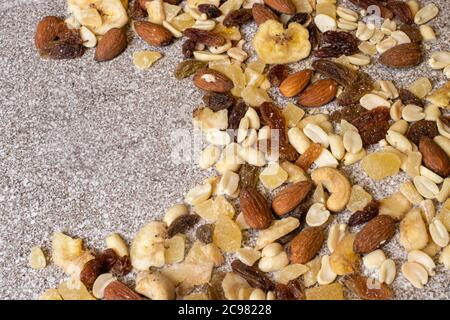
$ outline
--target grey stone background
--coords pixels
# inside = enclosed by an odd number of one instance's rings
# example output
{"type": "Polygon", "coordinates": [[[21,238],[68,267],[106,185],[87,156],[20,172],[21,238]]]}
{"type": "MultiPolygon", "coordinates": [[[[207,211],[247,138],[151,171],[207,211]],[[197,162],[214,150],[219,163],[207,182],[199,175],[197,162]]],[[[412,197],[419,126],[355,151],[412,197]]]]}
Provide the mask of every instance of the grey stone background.
{"type": "MultiPolygon", "coordinates": [[[[173,75],[174,66],[181,58],[180,41],[166,48],[151,48],[130,32],[130,45],[124,54],[112,61],[99,64],[93,60],[94,50],[89,50],[82,58],[69,61],[55,61],[41,60],[34,49],[33,37],[36,24],[44,15],[65,15],[65,1],[9,1],[0,3],[0,299],[35,299],[45,289],[56,286],[65,276],[53,265],[37,272],[26,265],[30,247],[39,245],[49,254],[52,232],[59,230],[84,239],[87,247],[103,249],[105,237],[112,232],[120,232],[129,242],[140,226],[151,219],[160,218],[170,205],[181,200],[188,189],[212,173],[200,171],[194,163],[177,165],[171,161],[171,133],[176,128],[191,128],[191,112],[200,103],[201,95],[189,80],[177,81],[173,75]],[[139,71],[132,64],[132,53],[142,49],[158,50],[165,56],[148,71],[139,71]]],[[[424,290],[415,290],[400,274],[393,285],[398,299],[449,299],[450,273],[439,267],[437,276],[433,277],[424,290]]],[[[418,68],[399,71],[390,71],[376,64],[366,69],[376,79],[394,79],[397,84],[407,84],[420,75],[428,75],[437,86],[445,80],[441,72],[432,70],[424,63],[418,68]]],[[[354,183],[362,183],[377,199],[390,194],[405,178],[401,175],[376,183],[365,179],[358,165],[346,169],[354,183]]],[[[435,0],[441,9],[440,16],[431,23],[439,35],[439,42],[432,44],[432,50],[448,49],[449,37],[448,27],[450,4],[444,0],[435,0]]],[[[399,247],[395,238],[386,248],[388,255],[396,260],[398,270],[406,255],[399,247]]],[[[248,26],[246,33],[254,33],[254,26],[248,26]]]]}

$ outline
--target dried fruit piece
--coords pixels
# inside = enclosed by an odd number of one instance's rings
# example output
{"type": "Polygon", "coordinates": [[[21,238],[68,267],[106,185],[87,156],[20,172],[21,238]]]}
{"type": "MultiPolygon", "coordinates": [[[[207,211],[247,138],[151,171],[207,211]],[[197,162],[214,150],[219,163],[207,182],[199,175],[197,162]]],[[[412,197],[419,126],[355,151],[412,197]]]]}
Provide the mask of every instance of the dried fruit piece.
{"type": "Polygon", "coordinates": [[[234,104],[234,99],[231,95],[227,93],[223,93],[207,92],[203,97],[203,101],[207,107],[216,112],[221,110],[231,108],[234,104]]]}
{"type": "Polygon", "coordinates": [[[255,189],[253,188],[243,188],[241,191],[239,196],[241,209],[244,215],[246,221],[250,227],[257,229],[265,229],[269,227],[273,219],[268,203],[264,196],[255,189]]]}
{"type": "Polygon", "coordinates": [[[380,283],[374,279],[365,277],[361,275],[357,274],[352,274],[354,275],[349,275],[345,281],[345,285],[351,290],[360,298],[366,300],[387,300],[392,298],[393,296],[392,290],[384,283],[380,283]]]}
{"type": "Polygon", "coordinates": [[[423,137],[428,137],[432,139],[433,138],[439,134],[436,122],[427,120],[421,120],[416,122],[415,122],[410,126],[406,135],[406,137],[417,145],[419,145],[420,139],[423,137]]]}
{"type": "Polygon", "coordinates": [[[325,58],[338,57],[342,55],[351,55],[356,53],[359,51],[358,46],[358,40],[351,33],[340,31],[330,31],[323,32],[323,41],[326,45],[317,50],[315,50],[313,54],[319,58],[325,58]]]}
{"type": "Polygon", "coordinates": [[[401,100],[404,105],[415,105],[421,107],[425,106],[424,105],[423,101],[419,98],[413,94],[413,93],[406,89],[401,88],[397,91],[399,91],[399,95],[401,100]]]}
{"type": "Polygon", "coordinates": [[[172,238],[174,236],[179,233],[185,233],[196,224],[199,222],[200,218],[201,217],[195,214],[187,214],[181,216],[177,218],[172,222],[167,230],[167,236],[168,238],[172,238]]]}
{"type": "Polygon", "coordinates": [[[389,152],[376,152],[368,155],[361,161],[361,165],[363,169],[369,177],[375,180],[380,180],[394,175],[398,173],[402,162],[397,154],[389,152]]]}
{"type": "Polygon", "coordinates": [[[249,107],[247,105],[244,101],[240,100],[230,109],[228,117],[228,128],[231,129],[235,130],[239,128],[239,124],[241,120],[245,115],[249,107]]]}
{"type": "Polygon", "coordinates": [[[389,109],[385,107],[378,107],[371,110],[365,112],[350,122],[357,128],[359,132],[363,132],[364,131],[374,123],[379,123],[383,121],[387,121],[391,119],[390,118],[389,109]]]}
{"type": "Polygon", "coordinates": [[[297,23],[303,25],[307,23],[310,19],[310,15],[308,13],[304,12],[299,12],[295,14],[288,20],[287,25],[288,25],[291,23],[297,23]]]}
{"type": "Polygon", "coordinates": [[[224,215],[220,215],[216,223],[213,234],[213,241],[215,245],[225,252],[234,252],[238,250],[241,246],[242,236],[241,231],[239,227],[233,220],[228,217],[224,215]]]}
{"type": "Polygon", "coordinates": [[[406,24],[411,24],[414,22],[414,18],[410,8],[406,2],[400,1],[389,1],[386,5],[388,9],[389,9],[393,12],[394,16],[402,22],[406,24]]]}
{"type": "Polygon", "coordinates": [[[310,227],[300,232],[291,242],[290,246],[290,250],[291,254],[290,259],[292,263],[298,263],[302,264],[307,262],[311,260],[317,253],[321,248],[325,238],[323,229],[319,227],[310,227]]]}
{"type": "Polygon", "coordinates": [[[182,53],[185,59],[190,58],[192,57],[196,47],[196,42],[190,39],[189,39],[185,41],[182,46],[182,53]]]}
{"type": "Polygon", "coordinates": [[[366,94],[372,91],[373,87],[373,81],[371,77],[367,74],[363,72],[359,72],[358,76],[355,82],[345,88],[343,92],[339,96],[338,100],[338,104],[342,106],[353,105],[358,104],[361,98],[366,94]]]}
{"type": "Polygon", "coordinates": [[[243,9],[234,10],[227,14],[222,23],[226,27],[240,26],[252,20],[253,18],[252,11],[251,9],[247,9],[241,8],[243,9]]]}
{"type": "Polygon", "coordinates": [[[371,195],[360,186],[358,185],[354,185],[351,190],[351,194],[347,207],[351,212],[355,212],[361,210],[363,210],[372,200],[373,199],[371,195]]]}
{"type": "Polygon", "coordinates": [[[260,168],[246,163],[246,164],[242,165],[242,166],[239,172],[240,180],[240,184],[242,188],[255,188],[258,182],[260,168]]]}
{"type": "Polygon", "coordinates": [[[220,46],[224,44],[225,42],[225,38],[219,34],[211,31],[204,30],[193,28],[189,28],[185,30],[184,30],[183,34],[190,39],[196,42],[196,43],[200,43],[204,44],[208,46],[220,46]]]}
{"type": "Polygon", "coordinates": [[[133,240],[130,250],[130,255],[133,267],[138,270],[148,270],[152,266],[159,267],[163,266],[165,262],[164,255],[164,241],[166,237],[166,228],[164,223],[160,222],[150,222],[141,228],[133,240]]]}
{"type": "Polygon", "coordinates": [[[369,203],[361,210],[356,211],[349,219],[348,224],[350,226],[355,226],[361,224],[363,224],[371,220],[378,215],[379,209],[379,203],[376,201],[372,201],[369,203]]]}
{"type": "Polygon", "coordinates": [[[355,234],[347,234],[337,245],[334,251],[330,256],[329,260],[332,270],[338,275],[345,275],[356,272],[359,268],[361,260],[358,254],[353,251],[353,246],[355,239],[355,234]]]}
{"type": "Polygon", "coordinates": [[[344,291],[342,285],[337,282],[330,284],[306,289],[305,292],[306,300],[344,300],[344,291]]]}
{"type": "Polygon", "coordinates": [[[377,249],[388,240],[394,236],[395,232],[395,220],[388,216],[384,215],[379,215],[367,223],[357,234],[355,239],[353,248],[355,252],[360,254],[367,253],[371,252],[377,249]]]}
{"type": "Polygon", "coordinates": [[[207,244],[212,243],[213,239],[211,238],[213,237],[214,225],[210,224],[205,224],[197,228],[196,233],[196,238],[202,242],[202,243],[207,244]]]}
{"type": "Polygon", "coordinates": [[[307,171],[318,157],[319,157],[322,152],[324,148],[323,147],[320,143],[312,143],[306,150],[296,161],[295,164],[305,171],[307,171]]]}
{"type": "Polygon", "coordinates": [[[272,202],[272,208],[277,215],[281,216],[291,211],[301,204],[306,197],[312,189],[312,183],[309,181],[303,181],[291,185],[285,188],[277,194],[274,198],[272,202]]]}
{"type": "Polygon", "coordinates": [[[378,121],[380,122],[375,122],[370,125],[366,127],[364,131],[360,132],[360,134],[363,144],[364,147],[371,146],[369,145],[375,144],[384,139],[390,127],[389,123],[386,121],[378,121]]]}
{"type": "Polygon", "coordinates": [[[318,72],[324,76],[330,78],[334,80],[344,87],[352,84],[357,79],[358,73],[354,70],[342,64],[338,63],[328,60],[323,59],[319,59],[312,62],[312,67],[318,72]]]}
{"type": "Polygon", "coordinates": [[[385,6],[378,0],[350,0],[350,2],[357,6],[361,7],[363,9],[367,10],[372,8],[377,7],[378,10],[374,12],[375,11],[370,12],[373,14],[374,13],[378,15],[381,15],[385,19],[392,19],[393,17],[393,12],[385,6]]]}
{"type": "Polygon", "coordinates": [[[202,3],[197,6],[197,8],[201,13],[205,13],[207,15],[208,19],[211,19],[219,17],[223,14],[222,13],[221,11],[216,5],[207,3],[202,3]]]}
{"type": "Polygon", "coordinates": [[[248,266],[239,260],[234,260],[231,264],[232,270],[247,281],[251,286],[261,289],[265,291],[272,290],[274,286],[273,282],[262,272],[255,267],[248,266]]]}
{"type": "Polygon", "coordinates": [[[288,77],[289,73],[290,70],[288,66],[284,64],[276,64],[269,69],[268,74],[268,78],[270,82],[272,87],[279,87],[282,82],[288,77]]]}

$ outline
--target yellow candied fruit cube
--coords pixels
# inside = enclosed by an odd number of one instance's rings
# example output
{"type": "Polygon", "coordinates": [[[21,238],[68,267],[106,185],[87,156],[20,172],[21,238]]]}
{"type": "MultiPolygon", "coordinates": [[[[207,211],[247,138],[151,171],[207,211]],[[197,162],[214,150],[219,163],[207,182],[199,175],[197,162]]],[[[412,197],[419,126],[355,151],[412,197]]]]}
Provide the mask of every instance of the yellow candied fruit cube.
{"type": "Polygon", "coordinates": [[[323,3],[317,3],[316,8],[316,14],[324,14],[329,16],[333,18],[334,19],[336,19],[336,6],[333,4],[325,2],[321,2],[323,3]]]}
{"type": "Polygon", "coordinates": [[[162,54],[158,52],[150,51],[138,51],[133,54],[133,62],[136,67],[141,70],[144,70],[149,68],[158,60],[162,57],[162,54]]]}
{"type": "Polygon", "coordinates": [[[288,161],[285,161],[280,164],[281,168],[287,172],[288,174],[288,182],[294,183],[308,180],[308,178],[305,173],[301,168],[294,164],[288,161]]]}
{"type": "Polygon", "coordinates": [[[324,285],[312,288],[309,288],[305,290],[306,298],[306,300],[344,300],[343,288],[341,284],[339,283],[332,283],[334,284],[324,285]]]}
{"type": "Polygon", "coordinates": [[[49,289],[48,289],[39,296],[39,300],[63,300],[57,289],[53,288],[49,289]]]}
{"type": "Polygon", "coordinates": [[[165,262],[166,264],[170,264],[183,261],[184,257],[185,249],[185,236],[180,234],[178,234],[173,237],[169,239],[165,240],[165,262]]]}
{"type": "Polygon", "coordinates": [[[264,186],[269,189],[275,189],[283,184],[288,178],[288,174],[279,164],[275,163],[268,165],[261,173],[259,177],[264,186]]]}
{"type": "Polygon", "coordinates": [[[180,31],[183,31],[193,26],[195,22],[195,20],[187,13],[182,13],[171,20],[170,22],[173,27],[180,31]]]}
{"type": "Polygon", "coordinates": [[[247,104],[253,107],[258,107],[263,103],[272,101],[270,97],[266,91],[262,89],[250,86],[246,86],[243,90],[241,94],[242,97],[247,104]]]}
{"type": "Polygon", "coordinates": [[[288,103],[286,107],[283,110],[283,115],[286,121],[287,126],[291,128],[296,126],[303,117],[305,113],[305,111],[292,103],[288,103]]]}
{"type": "Polygon", "coordinates": [[[265,63],[258,59],[257,60],[250,62],[247,64],[247,68],[249,68],[257,72],[262,74],[264,72],[266,65],[265,63]]]}
{"type": "Polygon", "coordinates": [[[214,201],[213,199],[209,199],[205,201],[204,201],[199,204],[194,206],[193,208],[194,212],[204,219],[208,222],[215,222],[217,219],[217,214],[214,210],[214,201]]]}
{"type": "Polygon", "coordinates": [[[214,201],[213,205],[213,209],[218,217],[222,215],[224,215],[230,218],[233,218],[235,214],[235,210],[232,204],[228,201],[226,199],[224,196],[220,195],[215,198],[214,201]]]}
{"type": "Polygon", "coordinates": [[[247,67],[244,72],[246,83],[247,86],[251,86],[258,87],[262,84],[265,79],[264,75],[256,71],[251,68],[247,67]]]}
{"type": "Polygon", "coordinates": [[[347,207],[351,212],[355,212],[359,210],[362,210],[368,203],[372,201],[372,196],[360,186],[358,185],[354,185],[351,190],[351,194],[347,207]]]}
{"type": "Polygon", "coordinates": [[[214,229],[213,236],[213,243],[223,251],[226,252],[235,252],[241,247],[242,235],[241,231],[239,227],[233,220],[226,216],[221,215],[218,219],[214,229]]]}
{"type": "Polygon", "coordinates": [[[208,244],[204,244],[197,240],[192,247],[186,257],[186,263],[193,263],[204,264],[213,263],[215,267],[222,265],[224,261],[223,256],[219,249],[216,245],[212,243],[208,244]]]}
{"type": "Polygon", "coordinates": [[[362,168],[368,175],[368,176],[374,180],[380,180],[398,173],[402,162],[400,158],[395,153],[387,152],[376,152],[368,155],[362,159],[361,164],[362,168]]]}
{"type": "Polygon", "coordinates": [[[241,34],[238,27],[225,27],[223,24],[219,23],[219,25],[218,23],[213,31],[213,32],[218,34],[225,38],[226,39],[234,41],[239,41],[241,38],[241,34]]]}

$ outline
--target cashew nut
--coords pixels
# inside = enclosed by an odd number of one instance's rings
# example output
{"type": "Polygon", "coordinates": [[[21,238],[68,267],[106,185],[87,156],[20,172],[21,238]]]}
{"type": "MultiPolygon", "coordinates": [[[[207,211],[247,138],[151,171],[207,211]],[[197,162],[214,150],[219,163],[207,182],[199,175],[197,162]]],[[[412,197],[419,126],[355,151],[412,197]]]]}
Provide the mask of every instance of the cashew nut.
{"type": "Polygon", "coordinates": [[[136,281],[136,285],[135,290],[139,293],[153,300],[173,300],[175,297],[175,288],[173,283],[167,278],[161,274],[157,273],[142,272],[137,275],[136,281]]]}
{"type": "Polygon", "coordinates": [[[351,186],[348,178],[335,168],[327,167],[321,167],[312,172],[311,178],[315,183],[317,185],[322,184],[329,192],[331,194],[329,198],[326,203],[327,208],[331,211],[335,212],[339,212],[345,208],[350,198],[351,190],[351,186]]]}

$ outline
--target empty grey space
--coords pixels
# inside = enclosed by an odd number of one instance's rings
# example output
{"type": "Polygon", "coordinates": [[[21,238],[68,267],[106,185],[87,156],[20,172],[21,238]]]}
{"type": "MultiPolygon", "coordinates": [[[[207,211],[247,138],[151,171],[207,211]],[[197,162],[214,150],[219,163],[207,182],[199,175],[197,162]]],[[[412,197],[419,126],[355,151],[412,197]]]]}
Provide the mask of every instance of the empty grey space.
{"type": "MultiPolygon", "coordinates": [[[[162,217],[168,206],[181,201],[186,191],[212,173],[201,171],[195,163],[177,164],[171,161],[172,133],[177,128],[192,129],[191,121],[192,111],[199,105],[202,96],[189,79],[177,81],[173,75],[174,66],[182,60],[180,40],[165,48],[151,48],[129,30],[129,47],[121,56],[111,62],[97,63],[93,60],[94,49],[88,50],[82,58],[68,61],[41,60],[36,53],[33,40],[35,27],[39,20],[46,15],[64,16],[66,11],[65,1],[3,1],[0,5],[0,299],[36,299],[43,290],[57,286],[66,276],[53,264],[39,271],[27,267],[29,250],[37,244],[50,256],[51,235],[58,230],[85,240],[86,247],[100,250],[105,247],[104,239],[112,232],[119,232],[130,242],[137,231],[145,222],[162,217]],[[132,64],[132,53],[139,50],[158,50],[165,56],[147,71],[140,71],[132,64]]],[[[399,273],[393,285],[397,299],[450,299],[450,272],[438,266],[437,273],[422,290],[415,289],[399,273]]],[[[429,76],[436,87],[446,81],[441,71],[432,71],[425,62],[415,69],[389,70],[376,63],[364,69],[375,79],[394,80],[397,85],[406,85],[419,76],[429,76]]],[[[394,192],[405,179],[403,174],[377,182],[368,180],[357,164],[345,169],[354,184],[361,183],[377,200],[394,192]]],[[[445,0],[433,0],[441,9],[439,17],[430,23],[439,35],[439,40],[431,45],[431,51],[448,50],[449,36],[448,27],[450,4],[445,0]]],[[[395,260],[398,273],[402,262],[406,260],[406,252],[399,246],[398,235],[384,247],[387,255],[395,260]]],[[[255,30],[254,23],[244,29],[249,41],[255,30]]],[[[345,221],[349,213],[337,216],[337,221],[345,221]]],[[[309,59],[296,67],[301,67],[310,63],[309,59]]]]}

